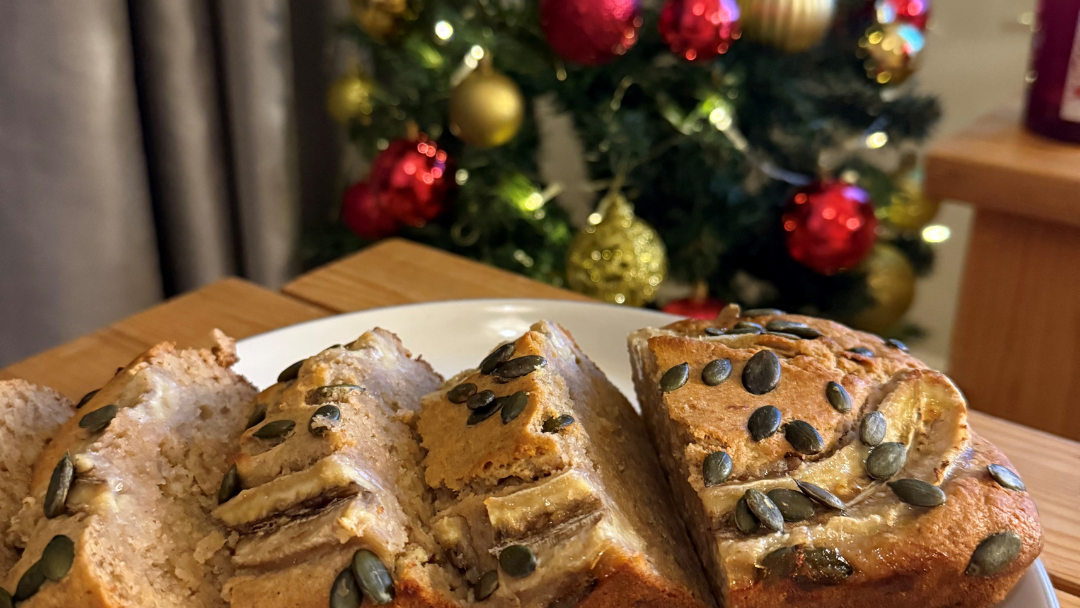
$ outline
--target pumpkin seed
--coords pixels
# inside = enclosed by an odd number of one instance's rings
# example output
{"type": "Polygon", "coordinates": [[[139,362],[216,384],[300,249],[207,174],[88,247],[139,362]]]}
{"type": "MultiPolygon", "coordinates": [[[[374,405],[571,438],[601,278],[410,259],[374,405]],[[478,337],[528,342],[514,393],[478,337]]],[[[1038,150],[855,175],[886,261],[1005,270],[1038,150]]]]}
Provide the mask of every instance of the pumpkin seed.
{"type": "Polygon", "coordinates": [[[363,600],[363,596],[355,577],[350,568],[347,568],[339,573],[332,585],[329,604],[329,608],[358,608],[363,600]]]}
{"type": "Polygon", "coordinates": [[[814,427],[805,421],[799,420],[795,420],[786,424],[784,428],[786,440],[800,453],[810,455],[821,453],[824,447],[824,443],[822,437],[814,427]]]}
{"type": "Polygon", "coordinates": [[[975,549],[965,573],[970,576],[977,576],[988,577],[1000,573],[1013,562],[1022,550],[1022,541],[1018,535],[1011,531],[1006,531],[991,535],[982,541],[975,549]]]}
{"type": "Polygon", "coordinates": [[[746,501],[748,507],[755,517],[768,528],[779,533],[783,530],[784,519],[782,514],[775,504],[767,495],[756,489],[748,489],[743,497],[746,501]]]}
{"type": "Polygon", "coordinates": [[[60,582],[69,571],[74,561],[75,546],[72,539],[64,535],[57,535],[52,538],[44,549],[39,562],[42,572],[46,578],[54,582],[60,582]]]}
{"type": "Polygon", "coordinates": [[[761,350],[754,354],[747,363],[742,372],[742,382],[745,389],[750,393],[756,395],[763,395],[775,389],[779,383],[781,378],[780,362],[776,354],[769,350],[761,350]]]}
{"type": "Polygon", "coordinates": [[[341,401],[347,399],[347,395],[350,391],[357,390],[363,392],[367,389],[360,386],[351,384],[332,384],[318,387],[309,391],[305,397],[305,403],[312,405],[320,404],[326,401],[341,401]]]}
{"type": "Polygon", "coordinates": [[[746,534],[750,534],[756,531],[761,524],[750,509],[744,496],[739,499],[735,509],[734,518],[737,529],[746,534]]]}
{"type": "Polygon", "coordinates": [[[671,392],[680,388],[686,383],[689,377],[689,364],[684,362],[669,369],[664,373],[659,381],[659,389],[663,392],[671,392]]]}
{"type": "Polygon", "coordinates": [[[537,560],[535,555],[529,547],[522,545],[510,545],[502,550],[499,555],[499,562],[500,568],[510,576],[517,578],[523,578],[529,576],[535,571],[537,564],[537,560]]]}
{"type": "Polygon", "coordinates": [[[843,510],[847,507],[839,498],[827,490],[811,483],[796,480],[795,482],[799,489],[806,495],[821,504],[836,510],[843,510]]]}
{"type": "Polygon", "coordinates": [[[457,404],[465,403],[468,399],[477,393],[477,386],[472,383],[464,383],[456,386],[447,392],[447,397],[450,402],[457,404]]]}
{"type": "Polygon", "coordinates": [[[26,570],[18,582],[13,598],[17,602],[25,601],[37,593],[40,588],[47,580],[45,576],[41,562],[40,561],[35,563],[26,570]]]}
{"type": "Polygon", "coordinates": [[[227,471],[222,480],[217,497],[218,505],[223,504],[240,493],[242,486],[237,467],[234,463],[227,471]]]}
{"type": "Polygon", "coordinates": [[[474,394],[465,401],[466,405],[468,409],[475,410],[486,407],[492,404],[496,397],[493,391],[489,390],[485,390],[474,394]]]}
{"type": "Polygon", "coordinates": [[[703,330],[706,335],[711,336],[717,336],[724,335],[726,331],[722,328],[714,327],[707,327],[703,330]]]}
{"type": "Polygon", "coordinates": [[[899,340],[895,339],[888,339],[884,341],[889,347],[895,348],[903,352],[909,352],[908,346],[903,342],[899,340]]]}
{"type": "Polygon", "coordinates": [[[44,514],[47,519],[52,519],[60,515],[64,512],[68,494],[74,478],[74,466],[70,455],[66,453],[54,468],[46,494],[44,502],[44,514]]]}
{"type": "Polygon", "coordinates": [[[766,330],[794,335],[800,338],[811,339],[815,339],[822,336],[820,331],[803,323],[778,319],[774,319],[766,324],[766,330]]]}
{"type": "Polygon", "coordinates": [[[538,355],[527,355],[507,361],[496,368],[493,373],[494,376],[503,380],[509,380],[525,376],[546,365],[546,359],[538,355]]]}
{"type": "Polygon", "coordinates": [[[762,335],[769,335],[778,337],[794,341],[797,341],[802,339],[800,336],[793,334],[783,332],[767,331],[762,335]]]}
{"type": "Polygon", "coordinates": [[[283,370],[279,375],[277,379],[278,382],[288,382],[297,379],[301,368],[305,360],[301,360],[292,364],[283,370]]]}
{"type": "Polygon", "coordinates": [[[497,570],[490,570],[482,575],[475,589],[475,597],[477,601],[483,601],[493,594],[499,588],[499,578],[497,570]]]}
{"type": "Polygon", "coordinates": [[[261,423],[265,420],[267,413],[267,404],[256,404],[256,405],[245,426],[245,430],[249,429],[261,423]]]}
{"type": "Polygon", "coordinates": [[[732,369],[731,363],[729,359],[717,359],[710,362],[703,368],[701,376],[704,384],[708,386],[716,386],[722,383],[730,376],[732,369]]]}
{"type": "Polygon", "coordinates": [[[761,334],[765,331],[760,327],[754,327],[734,328],[727,331],[727,335],[756,335],[761,334]]]}
{"type": "Polygon", "coordinates": [[[849,349],[849,352],[864,356],[865,357],[874,357],[874,354],[872,350],[866,347],[860,346],[849,349]]]}
{"type": "Polygon", "coordinates": [[[473,426],[486,420],[500,410],[504,403],[504,398],[495,399],[485,406],[472,410],[467,420],[467,426],[473,426]]]}
{"type": "Polygon", "coordinates": [[[85,404],[89,402],[101,389],[97,389],[89,392],[82,397],[75,407],[78,409],[82,408],[85,404]]]}
{"type": "Polygon", "coordinates": [[[851,397],[844,387],[838,383],[831,381],[826,386],[825,394],[830,404],[839,412],[845,414],[850,412],[852,408],[851,397]]]}
{"type": "Polygon", "coordinates": [[[4,589],[0,587],[0,608],[14,608],[14,601],[10,593],[9,593],[4,589]]]}
{"type": "Polygon", "coordinates": [[[907,453],[904,444],[896,442],[887,442],[874,447],[870,451],[866,459],[865,466],[868,475],[877,480],[889,479],[898,473],[905,466],[907,453]]]}
{"type": "Polygon", "coordinates": [[[777,316],[787,314],[780,310],[773,308],[757,308],[755,309],[749,309],[742,312],[740,316],[744,317],[777,316]]]}
{"type": "Polygon", "coordinates": [[[545,421],[542,426],[542,431],[546,433],[554,433],[574,423],[575,420],[572,416],[564,414],[559,416],[550,418],[545,421]]]}
{"type": "Polygon", "coordinates": [[[119,407],[115,404],[110,404],[85,414],[78,423],[80,427],[86,429],[91,433],[97,433],[106,429],[110,424],[117,414],[119,407]]]}
{"type": "Polygon", "coordinates": [[[871,411],[864,416],[860,424],[859,433],[860,441],[864,444],[870,446],[877,446],[883,441],[887,433],[887,420],[884,415],[879,411],[871,411]]]}
{"type": "Polygon", "coordinates": [[[516,419],[524,410],[528,404],[528,394],[524,391],[518,391],[506,398],[503,404],[500,412],[502,421],[504,425],[509,423],[516,419]]]}
{"type": "Polygon", "coordinates": [[[796,580],[805,581],[810,583],[823,585],[830,584],[838,584],[851,575],[854,569],[836,549],[822,548],[803,549],[803,557],[801,566],[796,573],[796,580]]]}
{"type": "Polygon", "coordinates": [[[995,464],[989,464],[988,469],[990,474],[998,484],[1007,489],[1022,492],[1026,492],[1026,486],[1018,475],[1011,470],[1001,465],[995,464]]]}
{"type": "Polygon", "coordinates": [[[497,348],[484,358],[480,365],[479,370],[482,374],[489,375],[500,365],[510,359],[514,353],[515,347],[515,343],[507,343],[497,348]]]}
{"type": "Polygon", "coordinates": [[[771,582],[776,582],[794,577],[800,556],[795,547],[784,547],[773,551],[766,555],[762,560],[762,567],[765,572],[765,579],[771,582]]]}
{"type": "Polygon", "coordinates": [[[380,559],[369,550],[361,549],[354,554],[352,564],[352,573],[361,590],[376,605],[385,605],[392,602],[395,595],[394,582],[390,573],[380,559]]]}
{"type": "Polygon", "coordinates": [[[724,483],[730,477],[733,465],[730,456],[724,451],[717,451],[709,454],[704,458],[702,469],[703,478],[705,487],[711,487],[724,483]]]}
{"type": "Polygon", "coordinates": [[[265,424],[253,433],[253,436],[260,439],[273,439],[285,436],[292,432],[295,426],[295,421],[284,419],[280,419],[265,424]]]}
{"type": "Polygon", "coordinates": [[[915,479],[901,479],[887,483],[895,495],[903,502],[914,506],[927,507],[935,507],[946,503],[946,494],[938,487],[923,481],[915,479]]]}
{"type": "Polygon", "coordinates": [[[339,407],[332,405],[323,405],[315,411],[309,420],[308,427],[310,433],[317,436],[321,436],[332,426],[341,420],[341,413],[339,407]]]}
{"type": "Polygon", "coordinates": [[[734,324],[733,329],[753,329],[757,330],[764,331],[764,327],[759,324],[747,321],[739,321],[734,324]]]}
{"type": "Polygon", "coordinates": [[[747,427],[753,439],[759,442],[773,435],[779,430],[781,423],[782,415],[779,409],[771,405],[766,405],[755,410],[748,419],[747,427]]]}
{"type": "Polygon", "coordinates": [[[788,522],[795,522],[807,520],[814,516],[815,510],[813,503],[804,495],[798,491],[780,488],[768,491],[767,496],[776,506],[782,515],[784,520],[788,522]]]}

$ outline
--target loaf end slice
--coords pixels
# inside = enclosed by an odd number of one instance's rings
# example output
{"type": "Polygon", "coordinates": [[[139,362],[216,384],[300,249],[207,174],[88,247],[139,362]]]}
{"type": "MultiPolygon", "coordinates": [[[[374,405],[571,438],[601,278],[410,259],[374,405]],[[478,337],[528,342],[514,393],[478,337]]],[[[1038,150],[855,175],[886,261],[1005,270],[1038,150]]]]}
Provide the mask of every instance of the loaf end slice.
{"type": "Polygon", "coordinates": [[[952,382],[905,353],[901,346],[829,321],[794,315],[772,314],[748,317],[730,306],[714,321],[683,321],[664,328],[640,330],[629,337],[635,384],[649,430],[714,589],[724,605],[735,608],[787,605],[984,608],[1002,599],[1042,549],[1043,539],[1036,508],[1027,493],[1003,487],[988,473],[991,463],[1012,469],[1004,455],[968,429],[966,403],[952,382]],[[1005,557],[990,565],[980,562],[987,555],[985,542],[1004,550],[1005,557]],[[684,384],[662,381],[670,369],[688,367],[684,384]],[[705,368],[714,362],[731,372],[709,378],[705,368]],[[868,417],[878,422],[878,434],[863,426],[868,417]],[[889,482],[906,480],[896,492],[889,482]]]}

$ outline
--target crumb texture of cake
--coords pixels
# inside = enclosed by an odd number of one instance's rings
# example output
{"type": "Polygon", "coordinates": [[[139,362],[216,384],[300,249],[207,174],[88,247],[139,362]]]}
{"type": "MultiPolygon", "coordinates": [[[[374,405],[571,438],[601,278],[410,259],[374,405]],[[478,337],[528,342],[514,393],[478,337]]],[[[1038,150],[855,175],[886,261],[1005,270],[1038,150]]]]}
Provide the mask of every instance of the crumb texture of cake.
{"type": "Polygon", "coordinates": [[[470,586],[467,603],[494,607],[694,607],[715,605],[684,527],[676,515],[655,454],[649,447],[644,425],[632,406],[559,325],[541,320],[516,341],[499,346],[474,369],[464,371],[425,398],[418,427],[425,451],[425,479],[436,495],[432,534],[470,586]]]}
{"type": "Polygon", "coordinates": [[[0,525],[0,573],[6,573],[16,564],[23,545],[18,538],[8,538],[10,523],[21,507],[23,498],[29,495],[33,466],[41,451],[62,424],[76,411],[72,402],[54,390],[37,386],[21,380],[0,381],[0,464],[0,525]]]}
{"type": "Polygon", "coordinates": [[[259,394],[248,408],[250,422],[229,462],[234,467],[224,479],[215,516],[240,536],[234,554],[235,575],[224,587],[232,608],[287,606],[291,608],[338,608],[363,595],[376,604],[406,607],[457,606],[466,586],[445,563],[445,557],[429,533],[433,510],[431,496],[422,478],[422,452],[414,428],[422,397],[443,382],[425,361],[413,358],[394,334],[376,328],[349,344],[333,346],[282,371],[278,383],[259,394]]]}
{"type": "Polygon", "coordinates": [[[641,330],[628,337],[635,385],[649,432],[718,599],[728,608],[764,608],[782,605],[985,608],[1004,598],[1042,549],[1043,539],[1036,509],[1004,455],[968,429],[966,401],[949,379],[906,354],[905,346],[828,321],[776,311],[742,311],[731,305],[714,321],[687,320],[662,328],[641,330]]]}
{"type": "Polygon", "coordinates": [[[90,396],[58,431],[38,457],[28,493],[8,535],[26,547],[19,561],[8,573],[3,585],[23,608],[122,608],[225,607],[220,588],[231,571],[227,533],[211,516],[220,479],[226,470],[225,460],[244,428],[245,408],[257,391],[229,367],[236,361],[234,341],[215,331],[217,346],[209,350],[177,350],[172,343],[159,344],[119,371],[105,386],[90,396]]]}

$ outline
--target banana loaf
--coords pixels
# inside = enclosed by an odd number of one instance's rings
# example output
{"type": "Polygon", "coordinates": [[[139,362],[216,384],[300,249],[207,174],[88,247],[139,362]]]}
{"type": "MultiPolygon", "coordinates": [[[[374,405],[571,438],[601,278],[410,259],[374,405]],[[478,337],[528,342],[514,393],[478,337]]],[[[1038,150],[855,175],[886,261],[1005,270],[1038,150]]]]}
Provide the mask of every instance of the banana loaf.
{"type": "Polygon", "coordinates": [[[33,465],[42,450],[57,430],[76,411],[72,402],[52,389],[38,387],[22,380],[0,381],[0,464],[0,526],[0,573],[7,573],[16,563],[21,552],[21,542],[17,537],[8,538],[10,522],[21,507],[23,498],[29,493],[33,465]]]}
{"type": "Polygon", "coordinates": [[[1005,456],[968,429],[965,399],[948,379],[906,354],[904,345],[823,320],[766,310],[740,312],[735,306],[726,308],[715,321],[682,321],[664,328],[636,331],[629,339],[636,389],[649,430],[718,599],[729,608],[817,605],[842,608],[858,606],[984,608],[1002,599],[1042,549],[1043,538],[1035,507],[1005,456]]]}
{"type": "Polygon", "coordinates": [[[211,350],[177,350],[172,343],[159,344],[121,370],[66,422],[38,457],[27,496],[9,534],[26,549],[3,584],[22,608],[127,608],[224,607],[220,587],[231,572],[227,537],[210,515],[226,459],[244,427],[244,405],[254,397],[255,388],[229,368],[236,360],[233,341],[216,331],[217,346],[211,350]]]}
{"type": "Polygon", "coordinates": [[[425,479],[436,495],[432,535],[473,588],[467,600],[479,606],[557,608],[634,606],[676,608],[715,605],[683,526],[670,501],[655,454],[648,448],[643,422],[626,399],[557,324],[541,321],[523,336],[494,350],[476,369],[465,370],[425,399],[418,427],[425,450],[425,479]]]}
{"type": "Polygon", "coordinates": [[[418,608],[456,606],[465,587],[428,533],[433,508],[421,474],[422,452],[412,430],[423,395],[437,388],[443,379],[424,361],[413,358],[392,333],[376,328],[348,345],[335,345],[283,371],[277,383],[256,397],[248,425],[220,489],[221,505],[214,511],[217,518],[240,535],[233,558],[237,572],[223,590],[234,608],[355,608],[365,596],[371,604],[418,608]]]}

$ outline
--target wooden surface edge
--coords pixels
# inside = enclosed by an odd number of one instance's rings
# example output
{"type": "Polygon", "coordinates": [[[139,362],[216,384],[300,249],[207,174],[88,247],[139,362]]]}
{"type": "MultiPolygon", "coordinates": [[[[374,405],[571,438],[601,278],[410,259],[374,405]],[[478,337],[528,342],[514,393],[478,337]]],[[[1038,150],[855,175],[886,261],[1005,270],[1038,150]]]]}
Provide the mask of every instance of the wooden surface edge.
{"type": "Polygon", "coordinates": [[[1055,589],[1060,608],[1080,608],[1080,596],[1068,593],[1060,589],[1055,589]]]}

